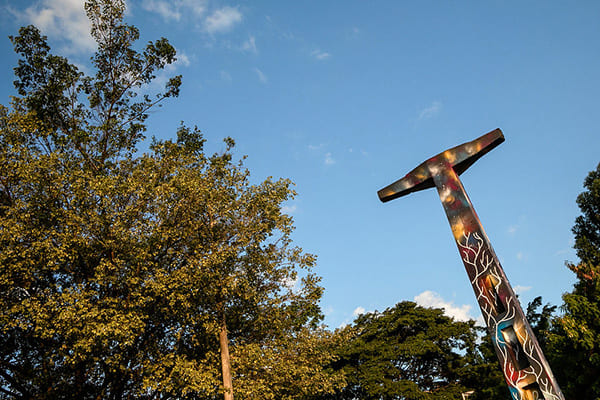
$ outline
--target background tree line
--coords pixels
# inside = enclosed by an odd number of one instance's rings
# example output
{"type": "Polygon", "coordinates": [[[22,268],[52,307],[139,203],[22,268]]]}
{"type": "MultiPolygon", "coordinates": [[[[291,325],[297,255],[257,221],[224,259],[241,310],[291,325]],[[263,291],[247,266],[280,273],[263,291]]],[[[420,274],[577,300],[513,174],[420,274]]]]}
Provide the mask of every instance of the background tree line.
{"type": "MultiPolygon", "coordinates": [[[[249,172],[233,154],[234,140],[225,138],[225,151],[207,155],[201,131],[181,124],[173,140],[155,141],[142,153],[147,113],[166,99],[178,96],[181,76],[172,77],[160,93],[147,94],[156,74],[177,59],[175,50],[164,37],[136,50],[137,28],[124,22],[124,1],[88,0],[85,5],[98,48],[91,60],[95,73],[87,76],[65,58],[52,53],[45,37],[33,26],[24,27],[11,39],[20,58],[15,71],[18,95],[0,113],[0,399],[110,398],[155,399],[461,399],[463,393],[472,392],[470,399],[509,399],[490,341],[473,322],[458,322],[444,315],[442,310],[422,308],[411,302],[400,303],[384,311],[361,315],[350,325],[332,332],[321,327],[322,314],[318,304],[323,290],[312,270],[316,258],[291,243],[292,219],[282,211],[282,203],[294,197],[291,180],[268,180],[252,185],[249,172]]],[[[567,265],[579,279],[572,292],[565,294],[561,312],[537,299],[528,306],[528,316],[568,400],[600,398],[600,291],[600,166],[585,179],[585,191],[577,199],[582,212],[574,228],[579,263],[567,265]]]]}

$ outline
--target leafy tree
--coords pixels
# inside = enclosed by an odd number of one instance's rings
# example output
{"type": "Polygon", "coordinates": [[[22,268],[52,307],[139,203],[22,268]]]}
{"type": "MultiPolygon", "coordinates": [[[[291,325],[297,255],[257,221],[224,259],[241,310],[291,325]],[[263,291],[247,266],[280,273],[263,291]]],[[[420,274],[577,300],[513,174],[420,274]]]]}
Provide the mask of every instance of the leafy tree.
{"type": "Polygon", "coordinates": [[[164,91],[153,95],[145,94],[138,99],[139,89],[153,81],[156,73],[175,61],[176,51],[165,38],[147,44],[142,52],[135,51],[132,46],[139,37],[138,28],[123,23],[124,1],[93,0],[85,2],[85,8],[92,25],[91,33],[99,46],[91,61],[97,72],[94,76],[86,76],[64,58],[52,54],[45,38],[34,25],[19,29],[19,36],[11,37],[15,50],[21,57],[15,70],[17,79],[14,83],[26,109],[38,117],[48,135],[39,139],[40,144],[46,152],[58,150],[79,155],[96,172],[120,156],[134,152],[146,129],[145,121],[151,108],[167,98],[178,96],[181,83],[181,75],[169,79],[164,91]]]}
{"type": "Polygon", "coordinates": [[[573,230],[575,237],[575,249],[580,260],[578,264],[568,263],[567,267],[576,274],[577,280],[571,293],[564,294],[562,310],[564,314],[553,321],[553,328],[549,339],[551,350],[549,360],[555,366],[554,371],[567,399],[584,399],[595,400],[600,398],[600,320],[600,163],[597,168],[589,173],[584,182],[585,191],[578,196],[577,203],[582,213],[576,220],[573,230]]]}
{"type": "Polygon", "coordinates": [[[291,335],[282,336],[267,346],[263,344],[251,343],[238,349],[233,365],[234,370],[244,371],[244,377],[237,373],[235,377],[236,396],[241,397],[236,393],[242,393],[242,398],[251,399],[281,399],[285,400],[310,399],[320,398],[325,393],[334,393],[334,389],[345,386],[345,378],[342,372],[334,371],[330,365],[337,359],[335,350],[343,344],[340,337],[322,329],[315,330],[304,329],[291,335]]]}
{"type": "Polygon", "coordinates": [[[600,163],[596,169],[590,172],[584,181],[584,187],[587,189],[579,195],[577,199],[577,203],[583,215],[577,216],[573,230],[575,237],[575,248],[578,256],[581,261],[594,266],[600,265],[600,163]]]}
{"type": "Polygon", "coordinates": [[[547,345],[552,323],[553,314],[557,308],[549,303],[542,306],[542,297],[538,296],[531,301],[527,306],[526,317],[539,344],[545,355],[549,350],[547,345]],[[540,311],[537,310],[542,307],[540,311]]]}
{"type": "Polygon", "coordinates": [[[321,317],[318,303],[322,290],[311,271],[315,258],[291,244],[292,219],[282,212],[282,203],[294,196],[290,180],[279,179],[252,184],[243,163],[232,158],[233,139],[226,139],[226,151],[207,156],[200,131],[181,125],[176,140],[155,141],[145,155],[137,152],[146,127],[147,112],[161,101],[178,95],[181,77],[170,78],[164,91],[152,96],[138,94],[168,64],[175,61],[175,51],[165,38],[148,44],[141,53],[132,47],[139,34],[136,28],[123,23],[124,1],[88,0],[85,5],[99,49],[91,60],[97,74],[87,77],[64,58],[52,54],[46,40],[34,26],[24,27],[12,41],[20,57],[15,84],[21,97],[13,99],[11,108],[0,106],[0,398],[210,399],[219,397],[257,398],[249,383],[255,375],[272,398],[301,398],[317,391],[330,393],[344,378],[321,367],[331,362],[332,339],[316,327],[321,317]],[[230,362],[233,368],[229,373],[239,384],[239,392],[227,377],[230,362]],[[284,379],[295,379],[294,384],[284,385],[284,379]]]}
{"type": "MultiPolygon", "coordinates": [[[[354,399],[462,399],[462,393],[477,389],[472,398],[496,393],[489,390],[481,391],[480,381],[494,380],[486,374],[498,370],[496,358],[489,364],[478,351],[476,343],[478,334],[473,322],[458,322],[443,314],[443,310],[424,308],[410,302],[402,302],[382,312],[369,313],[359,316],[352,325],[337,333],[348,337],[347,344],[340,349],[338,361],[333,366],[346,372],[347,385],[331,398],[354,399]]],[[[492,376],[500,376],[500,381],[494,381],[494,388],[503,382],[501,373],[492,376]]],[[[486,398],[508,398],[506,397],[485,397],[486,398]]]]}

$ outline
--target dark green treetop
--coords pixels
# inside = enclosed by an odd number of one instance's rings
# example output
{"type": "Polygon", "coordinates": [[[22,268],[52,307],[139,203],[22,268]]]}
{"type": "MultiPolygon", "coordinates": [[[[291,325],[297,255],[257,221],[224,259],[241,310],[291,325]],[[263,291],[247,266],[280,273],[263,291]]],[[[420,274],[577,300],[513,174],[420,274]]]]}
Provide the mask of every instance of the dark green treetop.
{"type": "Polygon", "coordinates": [[[580,259],[579,263],[567,263],[567,267],[575,273],[577,278],[572,292],[563,294],[563,314],[553,320],[553,325],[549,340],[549,360],[554,367],[553,369],[567,399],[594,400],[600,398],[600,320],[600,163],[596,169],[590,172],[584,181],[585,190],[576,199],[582,214],[576,218],[574,229],[575,238],[575,249],[580,259]]]}
{"type": "Polygon", "coordinates": [[[445,315],[441,309],[424,308],[406,300],[382,312],[373,312],[359,316],[352,325],[341,330],[337,334],[347,337],[346,343],[338,351],[339,360],[333,364],[335,368],[343,370],[346,375],[347,385],[330,398],[355,399],[461,399],[464,392],[476,391],[471,398],[502,399],[494,395],[508,393],[505,386],[490,343],[485,354],[480,353],[477,348],[478,331],[473,321],[465,322],[456,321],[445,315]]]}

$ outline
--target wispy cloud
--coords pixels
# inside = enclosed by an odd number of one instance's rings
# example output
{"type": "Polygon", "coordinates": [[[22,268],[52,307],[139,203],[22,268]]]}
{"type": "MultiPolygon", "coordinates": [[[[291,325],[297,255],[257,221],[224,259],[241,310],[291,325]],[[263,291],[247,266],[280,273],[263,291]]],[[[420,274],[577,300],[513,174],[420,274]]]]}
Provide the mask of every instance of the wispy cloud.
{"type": "Polygon", "coordinates": [[[203,25],[205,31],[210,34],[223,33],[230,31],[238,23],[242,21],[242,14],[237,8],[227,6],[213,12],[213,13],[205,18],[203,25]]]}
{"type": "Polygon", "coordinates": [[[311,56],[317,59],[318,60],[325,60],[331,57],[331,54],[327,52],[322,51],[318,49],[315,50],[311,52],[311,56]]]}
{"type": "Polygon", "coordinates": [[[329,152],[325,154],[325,156],[324,163],[327,165],[332,165],[336,163],[336,162],[333,158],[331,153],[329,152]]]}
{"type": "Polygon", "coordinates": [[[20,21],[37,26],[44,34],[53,39],[59,40],[63,40],[70,43],[61,50],[68,53],[76,53],[91,52],[95,50],[96,44],[90,33],[91,26],[84,9],[84,2],[80,0],[44,0],[36,2],[24,10],[19,10],[12,8],[8,9],[11,14],[20,21]]]}
{"type": "Polygon", "coordinates": [[[318,145],[308,145],[308,149],[313,153],[315,154],[323,157],[323,163],[326,165],[332,165],[336,163],[336,161],[333,156],[331,152],[327,151],[327,147],[325,143],[322,143],[318,145]]]}
{"type": "Polygon", "coordinates": [[[260,69],[256,68],[254,68],[254,72],[255,72],[260,82],[265,84],[268,82],[268,78],[266,76],[260,69]]]}
{"type": "Polygon", "coordinates": [[[442,107],[442,103],[438,101],[434,101],[430,106],[422,110],[419,114],[419,120],[422,120],[431,118],[437,115],[441,111],[442,107]]]}
{"type": "MultiPolygon", "coordinates": [[[[145,0],[141,6],[144,10],[155,13],[162,17],[166,21],[174,21],[178,22],[187,18],[193,18],[197,21],[199,21],[198,26],[210,35],[229,32],[238,23],[242,21],[243,16],[237,7],[226,6],[215,10],[209,10],[209,0],[145,0]]],[[[246,44],[250,50],[254,46],[253,39],[246,44]]],[[[79,0],[70,0],[73,1],[81,1],[79,0]]]]}
{"type": "Polygon", "coordinates": [[[156,0],[147,0],[142,3],[141,7],[147,11],[153,12],[158,14],[165,19],[170,20],[174,20],[179,21],[181,18],[181,14],[176,6],[176,2],[171,2],[156,0]]]}
{"type": "Polygon", "coordinates": [[[292,214],[297,210],[297,206],[295,205],[286,205],[281,208],[282,213],[288,214],[292,214]]]}
{"type": "Polygon", "coordinates": [[[572,248],[564,248],[566,249],[561,249],[556,251],[556,252],[553,254],[557,256],[560,255],[569,254],[572,250],[572,248]]]}
{"type": "Polygon", "coordinates": [[[447,316],[453,317],[455,320],[462,321],[467,321],[471,319],[475,319],[471,314],[471,305],[466,305],[456,306],[453,302],[444,300],[438,293],[431,291],[426,291],[414,297],[414,301],[419,305],[425,307],[442,308],[447,316]]]}
{"type": "Polygon", "coordinates": [[[233,79],[232,78],[230,74],[227,71],[221,70],[219,73],[221,80],[226,82],[231,83],[233,79]]]}
{"type": "Polygon", "coordinates": [[[145,0],[140,6],[147,11],[156,13],[166,20],[180,21],[183,16],[190,15],[196,17],[202,16],[206,12],[207,2],[206,0],[145,0]]]}
{"type": "Polygon", "coordinates": [[[191,65],[189,58],[184,52],[177,50],[177,54],[176,58],[177,58],[176,62],[173,65],[176,67],[181,65],[187,67],[191,65]]]}
{"type": "Polygon", "coordinates": [[[255,37],[251,35],[250,35],[248,39],[242,44],[242,50],[250,52],[256,54],[258,53],[255,37]]]}
{"type": "Polygon", "coordinates": [[[519,226],[517,225],[513,225],[509,226],[508,230],[507,230],[509,234],[513,235],[514,234],[518,231],[519,226]]]}
{"type": "Polygon", "coordinates": [[[193,14],[198,15],[202,15],[206,10],[208,1],[206,0],[180,0],[176,2],[182,5],[180,6],[187,11],[188,10],[192,12],[193,14]]]}

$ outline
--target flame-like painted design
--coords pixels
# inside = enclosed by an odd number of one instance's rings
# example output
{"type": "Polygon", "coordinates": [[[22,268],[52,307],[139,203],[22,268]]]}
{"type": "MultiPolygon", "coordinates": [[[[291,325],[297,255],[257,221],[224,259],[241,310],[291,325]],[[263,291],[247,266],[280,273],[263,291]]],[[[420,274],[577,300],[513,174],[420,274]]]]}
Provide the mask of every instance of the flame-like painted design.
{"type": "Polygon", "coordinates": [[[479,158],[504,141],[503,133],[498,129],[475,140],[445,151],[424,162],[400,180],[379,191],[379,198],[385,202],[422,189],[436,187],[446,213],[464,265],[479,304],[513,400],[565,400],[557,383],[504,272],[475,211],[459,179],[459,174],[463,172],[479,158]]]}

